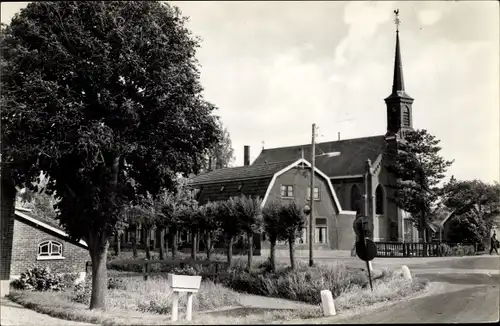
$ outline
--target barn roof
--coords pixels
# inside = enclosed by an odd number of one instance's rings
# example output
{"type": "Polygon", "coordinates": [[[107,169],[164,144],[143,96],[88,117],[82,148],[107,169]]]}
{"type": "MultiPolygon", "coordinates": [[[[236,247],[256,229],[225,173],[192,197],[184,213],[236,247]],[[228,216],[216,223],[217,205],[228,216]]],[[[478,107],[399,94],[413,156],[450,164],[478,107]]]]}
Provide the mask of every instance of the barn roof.
{"type": "MultiPolygon", "coordinates": [[[[200,190],[198,194],[198,201],[203,204],[209,201],[217,201],[226,200],[232,197],[238,196],[243,194],[249,196],[257,196],[263,199],[263,205],[264,205],[275,182],[280,175],[293,168],[300,166],[310,168],[311,164],[306,159],[300,159],[292,161],[277,162],[268,164],[229,168],[217,170],[191,177],[188,183],[192,187],[200,190]]],[[[314,172],[326,181],[338,211],[344,214],[350,214],[355,212],[342,211],[341,207],[330,180],[323,172],[316,167],[314,172]]]]}
{"type": "MultiPolygon", "coordinates": [[[[366,159],[370,159],[373,163],[385,150],[385,139],[382,134],[381,136],[376,136],[368,137],[326,142],[316,144],[316,154],[336,152],[340,154],[332,156],[318,156],[316,159],[316,166],[329,177],[350,176],[364,174],[365,170],[366,159]]],[[[308,144],[294,146],[264,149],[262,151],[255,161],[252,166],[272,164],[278,162],[289,161],[298,159],[302,157],[302,151],[305,158],[311,157],[311,145],[308,144]]]]}

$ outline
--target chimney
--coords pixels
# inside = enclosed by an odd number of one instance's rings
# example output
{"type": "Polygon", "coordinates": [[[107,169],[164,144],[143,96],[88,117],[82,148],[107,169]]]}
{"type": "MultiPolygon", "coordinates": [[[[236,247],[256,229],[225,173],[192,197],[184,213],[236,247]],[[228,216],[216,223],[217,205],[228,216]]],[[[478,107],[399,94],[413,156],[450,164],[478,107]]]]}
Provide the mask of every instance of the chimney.
{"type": "Polygon", "coordinates": [[[340,132],[338,132],[338,141],[340,141],[340,132]]]}
{"type": "Polygon", "coordinates": [[[246,145],[244,147],[244,166],[249,166],[250,164],[250,146],[246,145]]]}

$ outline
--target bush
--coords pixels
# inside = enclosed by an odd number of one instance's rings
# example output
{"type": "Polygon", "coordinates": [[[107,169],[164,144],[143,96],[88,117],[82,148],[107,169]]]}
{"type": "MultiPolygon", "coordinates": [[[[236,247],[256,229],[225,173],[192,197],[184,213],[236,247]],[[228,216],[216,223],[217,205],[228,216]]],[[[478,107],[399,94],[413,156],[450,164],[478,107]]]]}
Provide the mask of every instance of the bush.
{"type": "MultiPolygon", "coordinates": [[[[74,285],[72,295],[72,301],[85,304],[90,304],[91,293],[92,285],[92,280],[90,275],[87,275],[84,281],[74,285]]],[[[114,277],[110,277],[108,280],[107,288],[111,290],[127,290],[126,284],[123,279],[118,278],[114,277]]]]}
{"type": "Polygon", "coordinates": [[[11,286],[15,289],[21,290],[38,291],[63,291],[68,285],[72,278],[71,276],[65,276],[60,273],[52,273],[48,267],[40,268],[35,267],[29,269],[25,272],[21,273],[21,275],[19,279],[12,281],[11,286]]]}
{"type": "Polygon", "coordinates": [[[321,265],[311,268],[302,262],[297,262],[297,267],[295,271],[288,268],[277,268],[276,272],[270,272],[268,264],[266,262],[258,264],[254,270],[248,272],[243,261],[235,261],[234,265],[230,270],[229,276],[223,279],[223,284],[237,291],[264,296],[282,298],[297,301],[301,301],[313,304],[319,304],[321,299],[319,294],[321,290],[328,289],[332,292],[334,298],[356,286],[361,287],[366,287],[368,283],[368,279],[367,274],[358,269],[356,270],[349,270],[343,265],[329,266],[325,265],[321,265]]]}
{"type": "Polygon", "coordinates": [[[452,250],[450,246],[449,245],[445,243],[441,243],[439,246],[439,249],[442,256],[450,256],[452,254],[452,250]]]}

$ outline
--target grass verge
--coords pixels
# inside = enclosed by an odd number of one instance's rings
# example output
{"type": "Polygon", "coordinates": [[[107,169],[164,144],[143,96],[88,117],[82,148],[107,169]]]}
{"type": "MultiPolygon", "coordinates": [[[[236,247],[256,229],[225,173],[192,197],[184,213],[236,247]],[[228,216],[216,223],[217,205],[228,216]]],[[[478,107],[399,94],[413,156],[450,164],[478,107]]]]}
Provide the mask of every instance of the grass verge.
{"type": "MultiPolygon", "coordinates": [[[[166,285],[166,279],[157,276],[146,282],[138,277],[126,277],[125,288],[116,288],[108,290],[107,311],[88,310],[88,304],[75,302],[75,295],[72,291],[55,292],[11,291],[10,298],[14,301],[28,308],[62,319],[107,325],[157,325],[172,324],[169,316],[171,305],[170,297],[171,293],[166,285]]],[[[243,308],[221,312],[200,312],[227,306],[237,306],[239,301],[239,294],[222,286],[207,282],[203,282],[200,291],[194,298],[193,324],[242,324],[265,323],[279,323],[286,321],[322,317],[322,311],[318,305],[294,310],[276,310],[243,308]]],[[[384,271],[385,276],[374,281],[374,292],[360,284],[352,284],[344,289],[335,299],[336,308],[340,318],[347,311],[383,302],[394,302],[408,297],[425,289],[427,284],[415,277],[412,283],[404,280],[401,272],[384,271]]],[[[183,310],[185,306],[185,296],[181,296],[180,311],[180,318],[183,318],[183,310]]],[[[120,273],[112,272],[112,277],[119,277],[120,273]]],[[[187,324],[185,320],[173,324],[187,324]]]]}

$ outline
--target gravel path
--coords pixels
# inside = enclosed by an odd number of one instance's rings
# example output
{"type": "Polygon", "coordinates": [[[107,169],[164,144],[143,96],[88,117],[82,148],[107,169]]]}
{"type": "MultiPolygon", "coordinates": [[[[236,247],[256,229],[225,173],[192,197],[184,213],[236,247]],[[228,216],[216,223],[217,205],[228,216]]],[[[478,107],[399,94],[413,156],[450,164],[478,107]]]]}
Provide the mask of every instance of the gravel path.
{"type": "Polygon", "coordinates": [[[5,298],[0,298],[0,324],[3,326],[9,325],[30,326],[48,326],[85,325],[94,326],[94,324],[83,323],[58,319],[45,314],[42,314],[26,308],[5,298]]]}

